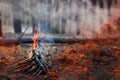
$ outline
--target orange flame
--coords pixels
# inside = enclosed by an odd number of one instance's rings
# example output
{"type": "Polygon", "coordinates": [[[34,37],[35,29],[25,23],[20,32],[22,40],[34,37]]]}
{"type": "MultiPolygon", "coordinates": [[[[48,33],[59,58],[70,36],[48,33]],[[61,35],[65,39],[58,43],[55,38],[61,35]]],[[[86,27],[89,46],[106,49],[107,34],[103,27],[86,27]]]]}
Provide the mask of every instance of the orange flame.
{"type": "Polygon", "coordinates": [[[33,49],[36,50],[38,49],[39,45],[37,44],[39,44],[37,39],[39,35],[38,28],[36,27],[35,26],[34,31],[33,44],[33,49]]]}

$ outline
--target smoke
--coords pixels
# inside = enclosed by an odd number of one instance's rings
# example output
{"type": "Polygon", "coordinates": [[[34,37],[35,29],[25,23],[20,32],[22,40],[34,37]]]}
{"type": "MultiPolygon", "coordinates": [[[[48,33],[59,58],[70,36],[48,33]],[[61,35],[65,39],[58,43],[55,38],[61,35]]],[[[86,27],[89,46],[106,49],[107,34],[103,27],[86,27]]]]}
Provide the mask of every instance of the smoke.
{"type": "MultiPolygon", "coordinates": [[[[19,2],[19,5],[16,5],[20,7],[20,12],[24,14],[25,12],[29,15],[26,15],[32,19],[32,23],[33,21],[37,27],[38,26],[40,32],[42,32],[46,34],[50,34],[53,29],[57,31],[61,34],[73,35],[74,36],[79,34],[79,36],[86,37],[93,37],[95,33],[100,33],[105,24],[108,24],[111,19],[117,17],[119,13],[119,10],[113,6],[111,5],[116,5],[112,3],[113,0],[82,0],[80,1],[76,0],[72,1],[72,3],[68,0],[68,2],[55,0],[51,3],[50,1],[46,0],[41,2],[38,0],[32,1],[34,0],[26,0],[26,2],[19,2]],[[72,5],[69,5],[70,4],[72,5]]],[[[115,0],[115,2],[113,3],[118,3],[117,0],[115,0]]],[[[24,15],[21,16],[24,18],[24,15]]],[[[21,15],[20,13],[19,15],[21,15]]]]}

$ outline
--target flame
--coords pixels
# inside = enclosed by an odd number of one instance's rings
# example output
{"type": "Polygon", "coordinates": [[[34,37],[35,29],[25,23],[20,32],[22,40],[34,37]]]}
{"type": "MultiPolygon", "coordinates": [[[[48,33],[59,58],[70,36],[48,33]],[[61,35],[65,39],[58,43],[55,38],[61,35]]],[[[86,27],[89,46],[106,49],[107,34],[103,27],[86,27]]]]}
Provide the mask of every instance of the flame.
{"type": "Polygon", "coordinates": [[[34,28],[34,32],[33,43],[33,49],[36,50],[37,50],[39,46],[38,43],[39,45],[38,38],[39,34],[38,29],[37,27],[34,28]]]}
{"type": "Polygon", "coordinates": [[[39,32],[37,27],[34,27],[34,31],[33,44],[33,49],[36,50],[39,48],[39,43],[38,38],[41,39],[46,35],[43,33],[41,33],[39,32]]]}

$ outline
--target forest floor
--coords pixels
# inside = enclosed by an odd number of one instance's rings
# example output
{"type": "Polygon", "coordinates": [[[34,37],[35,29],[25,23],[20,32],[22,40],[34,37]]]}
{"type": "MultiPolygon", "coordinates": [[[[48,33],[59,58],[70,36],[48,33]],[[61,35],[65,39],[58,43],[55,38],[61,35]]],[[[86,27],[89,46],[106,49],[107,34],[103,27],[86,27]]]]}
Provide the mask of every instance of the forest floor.
{"type": "Polygon", "coordinates": [[[48,52],[49,52],[50,56],[49,57],[49,61],[51,64],[49,68],[49,71],[44,75],[34,76],[30,74],[20,73],[16,72],[12,72],[10,71],[11,67],[9,67],[20,61],[27,58],[29,53],[32,48],[32,45],[30,44],[4,46],[0,46],[0,80],[120,80],[120,39],[114,40],[109,40],[109,39],[106,41],[101,41],[103,40],[95,41],[91,41],[89,40],[82,43],[66,44],[53,44],[55,45],[49,44],[45,44],[44,49],[45,53],[48,52]]]}

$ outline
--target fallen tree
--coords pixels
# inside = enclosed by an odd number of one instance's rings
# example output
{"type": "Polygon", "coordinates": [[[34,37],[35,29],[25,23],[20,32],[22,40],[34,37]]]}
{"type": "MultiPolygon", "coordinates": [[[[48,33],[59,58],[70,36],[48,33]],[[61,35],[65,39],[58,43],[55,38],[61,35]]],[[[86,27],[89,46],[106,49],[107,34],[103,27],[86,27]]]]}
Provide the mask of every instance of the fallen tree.
{"type": "MultiPolygon", "coordinates": [[[[74,43],[83,43],[87,41],[93,41],[100,42],[98,41],[107,42],[109,43],[110,41],[114,41],[119,40],[119,37],[114,37],[100,38],[75,38],[71,37],[73,38],[67,37],[53,37],[49,38],[45,37],[39,37],[38,40],[38,42],[42,42],[41,41],[48,43],[71,43],[69,44],[74,43]]],[[[8,37],[6,38],[0,37],[0,45],[6,45],[15,44],[15,45],[27,43],[33,43],[33,36],[28,36],[26,37],[19,38],[13,37],[8,37]]]]}

